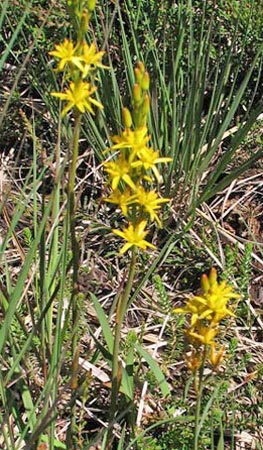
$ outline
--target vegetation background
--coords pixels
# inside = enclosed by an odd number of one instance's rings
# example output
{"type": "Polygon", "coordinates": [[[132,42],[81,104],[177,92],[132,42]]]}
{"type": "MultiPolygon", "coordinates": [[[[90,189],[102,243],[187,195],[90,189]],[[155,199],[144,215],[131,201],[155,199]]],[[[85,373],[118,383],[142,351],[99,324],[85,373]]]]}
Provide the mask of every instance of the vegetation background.
{"type": "Polygon", "coordinates": [[[183,329],[186,319],[173,313],[173,309],[198,290],[200,275],[215,266],[223,278],[231,282],[242,296],[232,320],[226,323],[222,340],[228,348],[224,362],[208,383],[202,405],[200,449],[263,448],[262,349],[263,320],[262,315],[262,239],[263,191],[262,166],[262,73],[263,15],[261,1],[209,0],[162,1],[158,8],[154,0],[125,0],[117,2],[98,0],[87,38],[106,52],[104,62],[110,68],[98,74],[98,98],[105,107],[93,117],[86,113],[82,126],[75,193],[79,202],[76,217],[78,239],[80,243],[79,294],[80,315],[76,330],[72,329],[69,304],[72,257],[64,226],[65,188],[67,181],[68,151],[72,137],[71,119],[61,120],[57,99],[51,97],[50,92],[58,89],[60,81],[54,73],[54,64],[48,52],[72,33],[65,1],[3,0],[0,9],[0,94],[1,162],[0,297],[1,301],[0,346],[1,369],[0,378],[0,447],[8,450],[69,448],[67,434],[74,403],[77,407],[74,449],[105,448],[104,436],[107,429],[110,392],[112,317],[116,297],[126,271],[127,259],[118,257],[119,246],[110,231],[121,221],[119,211],[101,201],[107,190],[101,165],[111,137],[122,129],[121,107],[129,105],[134,79],[133,67],[137,61],[143,61],[150,74],[151,111],[149,125],[153,146],[174,162],[162,171],[162,193],[172,201],[164,210],[162,230],[152,228],[150,236],[157,248],[157,252],[140,254],[138,269],[123,330],[122,358],[133,367],[132,376],[128,376],[121,394],[113,448],[124,449],[135,448],[156,450],[191,449],[195,395],[191,375],[185,366],[183,329]],[[80,338],[79,385],[73,400],[70,384],[72,373],[71,339],[75,331],[80,338]],[[129,418],[129,403],[135,404],[136,414],[135,438],[129,418]]]}

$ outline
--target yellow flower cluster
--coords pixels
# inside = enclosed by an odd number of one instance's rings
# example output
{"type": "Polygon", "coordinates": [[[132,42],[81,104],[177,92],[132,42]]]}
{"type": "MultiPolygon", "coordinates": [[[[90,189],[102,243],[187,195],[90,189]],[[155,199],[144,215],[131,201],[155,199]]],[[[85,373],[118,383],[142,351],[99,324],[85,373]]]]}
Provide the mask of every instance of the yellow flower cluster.
{"type": "Polygon", "coordinates": [[[214,338],[218,335],[220,322],[227,316],[234,316],[234,314],[228,306],[230,299],[238,299],[239,295],[234,292],[232,287],[227,285],[225,281],[219,283],[217,279],[217,272],[215,268],[212,268],[208,277],[204,273],[201,278],[201,294],[190,298],[184,307],[175,309],[174,313],[189,313],[191,316],[190,326],[186,331],[186,335],[192,347],[191,355],[187,357],[187,363],[190,370],[194,371],[199,368],[204,358],[208,356],[209,360],[213,367],[217,367],[223,358],[224,350],[223,346],[216,352],[217,345],[214,338]]]}
{"type": "Polygon", "coordinates": [[[143,63],[140,61],[134,71],[136,81],[133,87],[133,92],[132,99],[133,109],[131,113],[128,108],[123,108],[122,114],[125,129],[118,135],[112,137],[113,145],[107,152],[112,151],[119,154],[116,159],[104,162],[104,167],[109,177],[109,181],[112,191],[105,201],[118,205],[128,222],[128,226],[121,231],[114,229],[113,233],[123,238],[126,242],[120,250],[120,254],[124,253],[129,249],[133,247],[137,247],[144,250],[148,247],[155,248],[154,245],[145,240],[147,233],[145,230],[148,221],[154,221],[161,227],[162,223],[158,215],[162,204],[170,201],[166,198],[161,198],[157,191],[153,187],[157,180],[159,184],[161,177],[158,168],[158,164],[163,163],[170,162],[172,158],[161,157],[158,150],[155,150],[148,145],[151,137],[148,133],[147,121],[147,117],[149,110],[149,96],[147,92],[149,87],[149,75],[145,68],[143,63]]]}
{"type": "MultiPolygon", "coordinates": [[[[49,54],[55,57],[59,60],[56,71],[66,71],[66,78],[70,86],[65,88],[64,92],[52,92],[51,95],[67,102],[66,106],[62,109],[62,118],[72,109],[83,113],[87,111],[94,115],[93,105],[102,108],[102,104],[92,97],[97,89],[92,82],[93,78],[92,74],[97,67],[105,68],[101,61],[104,54],[101,50],[97,52],[95,42],[88,46],[83,37],[86,30],[81,30],[75,45],[71,40],[65,38],[64,42],[55,46],[55,50],[51,51],[49,54]]],[[[90,11],[83,10],[81,13],[84,19],[80,22],[87,26],[86,20],[90,11]]],[[[95,7],[95,2],[90,0],[88,3],[95,7]]]]}

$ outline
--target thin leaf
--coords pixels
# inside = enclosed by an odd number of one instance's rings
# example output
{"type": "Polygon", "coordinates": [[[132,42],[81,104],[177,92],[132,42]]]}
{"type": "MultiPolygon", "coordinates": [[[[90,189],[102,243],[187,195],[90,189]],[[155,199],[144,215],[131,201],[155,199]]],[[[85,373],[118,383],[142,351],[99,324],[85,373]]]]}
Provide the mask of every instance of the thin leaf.
{"type": "Polygon", "coordinates": [[[100,323],[105,340],[107,344],[108,350],[112,355],[113,353],[113,349],[114,341],[111,329],[109,325],[109,322],[99,302],[96,297],[93,293],[90,293],[91,298],[95,309],[97,314],[98,319],[100,323]]]}
{"type": "Polygon", "coordinates": [[[144,358],[151,369],[158,383],[158,387],[160,387],[163,397],[169,396],[170,394],[170,388],[168,384],[165,379],[165,377],[158,364],[152,357],[145,349],[143,349],[141,345],[137,343],[135,343],[135,348],[140,355],[140,356],[144,358]]]}

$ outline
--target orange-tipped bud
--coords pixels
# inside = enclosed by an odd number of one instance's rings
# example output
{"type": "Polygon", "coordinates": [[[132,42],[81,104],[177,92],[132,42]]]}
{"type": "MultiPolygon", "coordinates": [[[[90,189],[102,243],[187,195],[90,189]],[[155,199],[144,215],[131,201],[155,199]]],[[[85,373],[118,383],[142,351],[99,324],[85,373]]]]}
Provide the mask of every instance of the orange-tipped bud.
{"type": "Polygon", "coordinates": [[[134,70],[134,71],[136,82],[140,84],[141,81],[143,77],[143,75],[140,71],[138,67],[137,66],[134,70]]]}
{"type": "Polygon", "coordinates": [[[81,36],[84,36],[87,31],[89,22],[90,16],[89,12],[88,12],[84,10],[82,14],[80,25],[80,28],[81,36]]]}
{"type": "Polygon", "coordinates": [[[147,90],[149,89],[150,81],[149,73],[147,72],[145,72],[142,79],[141,84],[141,88],[146,91],[147,90]]]}
{"type": "Polygon", "coordinates": [[[201,277],[201,288],[203,292],[203,293],[207,293],[209,292],[210,284],[208,276],[205,274],[204,273],[201,277]]]}
{"type": "Polygon", "coordinates": [[[210,287],[213,288],[213,287],[217,286],[217,271],[213,266],[210,271],[209,277],[210,287]]]}
{"type": "Polygon", "coordinates": [[[145,71],[145,67],[143,62],[141,61],[139,61],[137,65],[138,68],[142,75],[143,75],[145,71]]]}
{"type": "Polygon", "coordinates": [[[131,128],[132,124],[132,117],[130,112],[128,108],[123,108],[122,111],[122,115],[123,123],[126,129],[127,128],[131,128]]]}
{"type": "Polygon", "coordinates": [[[141,99],[141,89],[139,84],[137,83],[135,83],[133,87],[133,98],[135,102],[136,103],[140,103],[141,99]]]}

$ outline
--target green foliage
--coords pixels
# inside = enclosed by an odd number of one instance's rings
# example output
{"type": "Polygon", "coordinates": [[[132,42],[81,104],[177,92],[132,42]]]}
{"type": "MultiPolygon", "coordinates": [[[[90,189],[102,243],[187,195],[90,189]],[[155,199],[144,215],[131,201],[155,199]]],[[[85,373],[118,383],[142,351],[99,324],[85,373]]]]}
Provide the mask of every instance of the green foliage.
{"type": "Polygon", "coordinates": [[[162,447],[158,444],[158,440],[156,438],[148,436],[146,436],[139,439],[138,438],[137,445],[138,449],[142,450],[146,448],[150,450],[162,450],[162,447]]]}
{"type": "Polygon", "coordinates": [[[239,288],[242,294],[246,297],[248,294],[248,289],[251,281],[252,273],[252,253],[253,247],[252,243],[246,243],[244,247],[244,252],[241,258],[241,259],[238,276],[239,276],[239,288]]]}
{"type": "Polygon", "coordinates": [[[162,281],[160,276],[156,274],[153,278],[154,283],[156,288],[158,292],[158,296],[159,304],[160,308],[164,314],[168,314],[172,312],[173,306],[170,300],[167,292],[162,281]]]}
{"type": "Polygon", "coordinates": [[[175,450],[179,448],[185,450],[189,449],[191,445],[193,437],[192,432],[190,428],[180,427],[172,427],[171,425],[168,429],[160,430],[160,436],[158,437],[158,441],[160,444],[161,450],[169,450],[167,449],[175,450]]]}

